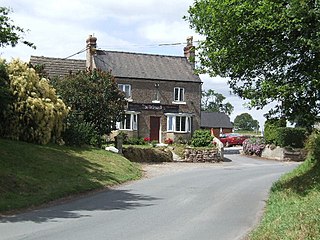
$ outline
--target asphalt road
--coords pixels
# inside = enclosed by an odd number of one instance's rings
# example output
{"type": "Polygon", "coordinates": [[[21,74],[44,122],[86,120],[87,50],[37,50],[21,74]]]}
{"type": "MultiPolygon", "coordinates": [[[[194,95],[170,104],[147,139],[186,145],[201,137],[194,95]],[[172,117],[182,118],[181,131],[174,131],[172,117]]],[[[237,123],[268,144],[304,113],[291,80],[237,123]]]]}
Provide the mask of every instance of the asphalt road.
{"type": "Polygon", "coordinates": [[[257,222],[263,210],[271,184],[281,175],[297,166],[297,163],[286,163],[258,160],[237,155],[237,151],[233,149],[227,149],[226,157],[227,162],[209,167],[205,163],[203,167],[191,168],[186,168],[181,171],[171,172],[158,176],[137,181],[61,204],[16,215],[0,218],[0,239],[47,240],[59,239],[70,240],[169,240],[227,240],[242,239],[257,222]]]}

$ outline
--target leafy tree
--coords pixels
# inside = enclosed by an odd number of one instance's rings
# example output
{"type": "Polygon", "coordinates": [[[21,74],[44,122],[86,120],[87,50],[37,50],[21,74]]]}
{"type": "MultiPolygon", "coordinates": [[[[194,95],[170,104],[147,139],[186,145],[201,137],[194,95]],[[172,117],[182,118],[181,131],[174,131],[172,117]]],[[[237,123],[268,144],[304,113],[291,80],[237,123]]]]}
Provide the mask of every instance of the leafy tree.
{"type": "Polygon", "coordinates": [[[35,45],[32,43],[28,41],[23,40],[23,35],[25,34],[26,30],[18,26],[14,25],[12,20],[8,16],[11,11],[9,8],[4,7],[0,7],[0,47],[5,47],[9,45],[13,47],[17,45],[19,41],[19,39],[22,43],[35,49],[35,45]]]}
{"type": "Polygon", "coordinates": [[[248,131],[252,131],[258,129],[259,129],[259,123],[258,121],[253,119],[251,115],[248,113],[243,113],[237,116],[236,117],[234,121],[234,126],[236,129],[248,131]]]}
{"type": "Polygon", "coordinates": [[[90,124],[99,135],[108,134],[115,128],[116,121],[120,118],[124,110],[125,100],[123,93],[118,88],[113,76],[109,72],[105,72],[98,70],[91,71],[81,71],[76,74],[71,74],[60,79],[57,79],[53,82],[62,98],[71,108],[71,114],[69,120],[71,120],[74,125],[77,122],[90,124]]]}
{"type": "Polygon", "coordinates": [[[277,105],[269,112],[269,116],[284,116],[291,122],[298,120],[300,125],[312,125],[320,111],[319,105],[320,95],[320,4],[318,0],[279,0],[275,1],[263,0],[259,1],[251,0],[236,1],[232,0],[197,0],[188,10],[189,15],[184,17],[196,31],[206,37],[199,45],[199,57],[201,65],[200,70],[208,73],[213,76],[218,75],[229,78],[229,84],[233,91],[241,97],[250,100],[251,107],[262,108],[271,102],[276,101],[277,105]]]}
{"type": "Polygon", "coordinates": [[[2,59],[0,66],[3,65],[6,71],[3,75],[9,87],[9,97],[6,99],[10,99],[2,112],[3,118],[1,135],[13,139],[44,144],[48,143],[51,139],[59,139],[64,125],[64,120],[67,116],[68,110],[63,101],[59,98],[57,96],[54,88],[50,85],[48,80],[39,77],[36,73],[34,69],[28,67],[28,65],[18,60],[14,60],[6,65],[2,59]],[[6,78],[6,73],[10,77],[6,78]]]}
{"type": "Polygon", "coordinates": [[[209,91],[204,91],[202,92],[201,107],[203,111],[214,112],[223,112],[229,115],[233,112],[234,108],[230,102],[224,103],[223,102],[226,98],[222,94],[218,93],[211,89],[207,90],[209,91]]]}

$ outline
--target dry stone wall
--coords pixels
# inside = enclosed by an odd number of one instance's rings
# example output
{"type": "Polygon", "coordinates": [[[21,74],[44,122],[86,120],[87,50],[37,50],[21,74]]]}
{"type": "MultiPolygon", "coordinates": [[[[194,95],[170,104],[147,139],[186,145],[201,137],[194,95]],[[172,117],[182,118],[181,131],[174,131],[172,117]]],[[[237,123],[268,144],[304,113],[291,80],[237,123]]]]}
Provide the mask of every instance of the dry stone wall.
{"type": "Polygon", "coordinates": [[[223,160],[221,152],[216,149],[202,149],[190,148],[186,148],[184,152],[184,161],[189,162],[219,162],[223,160]]]}

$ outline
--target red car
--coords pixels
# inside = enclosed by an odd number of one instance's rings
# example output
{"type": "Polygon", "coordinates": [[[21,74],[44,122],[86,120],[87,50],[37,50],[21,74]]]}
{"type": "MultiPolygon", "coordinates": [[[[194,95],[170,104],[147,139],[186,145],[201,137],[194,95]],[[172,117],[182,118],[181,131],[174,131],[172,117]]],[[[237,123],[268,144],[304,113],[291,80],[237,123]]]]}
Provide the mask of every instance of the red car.
{"type": "Polygon", "coordinates": [[[221,134],[219,140],[227,147],[235,145],[242,145],[244,140],[248,138],[247,137],[242,135],[238,133],[228,133],[224,134],[221,134]]]}

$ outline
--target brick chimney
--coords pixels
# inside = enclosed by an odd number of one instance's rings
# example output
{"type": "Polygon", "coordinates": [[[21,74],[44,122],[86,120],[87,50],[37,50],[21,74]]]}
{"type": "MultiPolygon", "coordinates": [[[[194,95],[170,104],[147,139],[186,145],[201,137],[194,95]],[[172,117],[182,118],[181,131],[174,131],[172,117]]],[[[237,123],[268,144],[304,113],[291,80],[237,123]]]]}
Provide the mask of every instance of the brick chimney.
{"type": "Polygon", "coordinates": [[[86,41],[86,67],[91,70],[95,68],[93,58],[93,56],[96,52],[97,43],[96,45],[97,38],[91,35],[89,35],[88,39],[86,41]]]}
{"type": "Polygon", "coordinates": [[[187,44],[184,48],[184,55],[192,65],[194,68],[195,66],[195,47],[193,45],[193,36],[189,36],[187,39],[187,44]]]}

